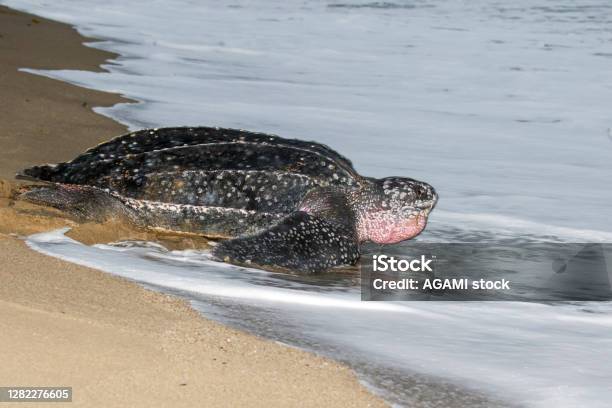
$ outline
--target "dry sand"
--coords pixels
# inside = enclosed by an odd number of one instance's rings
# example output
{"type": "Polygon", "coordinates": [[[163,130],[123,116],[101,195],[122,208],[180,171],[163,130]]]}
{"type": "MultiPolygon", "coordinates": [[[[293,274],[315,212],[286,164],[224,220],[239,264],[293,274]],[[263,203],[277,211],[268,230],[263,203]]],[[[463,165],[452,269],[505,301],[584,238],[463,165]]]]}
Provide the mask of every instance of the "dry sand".
{"type": "Polygon", "coordinates": [[[9,233],[25,234],[70,225],[75,229],[74,235],[84,241],[109,240],[131,236],[148,237],[123,226],[80,225],[60,217],[55,213],[13,201],[10,197],[15,184],[9,181],[17,170],[33,164],[66,160],[87,148],[124,131],[124,127],[91,111],[91,106],[108,106],[125,100],[118,96],[85,89],[17,71],[19,67],[42,68],[65,68],[99,70],[98,66],[113,55],[81,46],[84,39],[68,26],[0,6],[0,177],[7,180],[0,182],[0,346],[2,354],[0,386],[73,386],[75,401],[67,406],[128,406],[132,407],[205,406],[384,406],[383,402],[366,391],[348,369],[332,361],[245,334],[204,319],[184,302],[175,298],[146,290],[135,284],[100,272],[35,253],[9,233]]]}

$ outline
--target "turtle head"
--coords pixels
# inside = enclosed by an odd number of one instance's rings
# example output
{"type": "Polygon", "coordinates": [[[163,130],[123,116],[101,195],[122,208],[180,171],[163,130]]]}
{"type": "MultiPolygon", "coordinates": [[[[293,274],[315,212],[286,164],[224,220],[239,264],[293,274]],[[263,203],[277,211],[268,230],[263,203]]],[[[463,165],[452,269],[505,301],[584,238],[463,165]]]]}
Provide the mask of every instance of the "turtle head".
{"type": "Polygon", "coordinates": [[[436,204],[438,197],[434,188],[429,184],[409,178],[397,177],[389,177],[381,179],[371,179],[369,183],[360,189],[355,200],[355,211],[357,218],[357,230],[361,241],[371,241],[382,244],[390,244],[413,238],[423,231],[427,222],[427,217],[436,204]]]}

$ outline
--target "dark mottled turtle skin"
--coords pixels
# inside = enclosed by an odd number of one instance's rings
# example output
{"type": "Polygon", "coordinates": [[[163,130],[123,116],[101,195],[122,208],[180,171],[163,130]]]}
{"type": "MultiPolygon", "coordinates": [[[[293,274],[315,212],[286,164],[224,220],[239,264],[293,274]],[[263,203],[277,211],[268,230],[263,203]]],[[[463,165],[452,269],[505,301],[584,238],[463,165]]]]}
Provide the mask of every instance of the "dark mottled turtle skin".
{"type": "Polygon", "coordinates": [[[350,161],[325,145],[271,135],[232,129],[198,127],[182,128],[145,129],[121,136],[91,149],[69,162],[26,169],[18,176],[49,182],[46,186],[34,186],[20,196],[24,200],[61,209],[81,219],[102,220],[121,217],[142,227],[228,239],[216,245],[212,252],[218,259],[235,263],[286,268],[305,273],[320,272],[336,266],[353,264],[358,260],[360,242],[394,243],[416,236],[425,228],[427,217],[437,201],[437,195],[431,185],[408,178],[392,177],[377,179],[359,176],[350,161]]]}

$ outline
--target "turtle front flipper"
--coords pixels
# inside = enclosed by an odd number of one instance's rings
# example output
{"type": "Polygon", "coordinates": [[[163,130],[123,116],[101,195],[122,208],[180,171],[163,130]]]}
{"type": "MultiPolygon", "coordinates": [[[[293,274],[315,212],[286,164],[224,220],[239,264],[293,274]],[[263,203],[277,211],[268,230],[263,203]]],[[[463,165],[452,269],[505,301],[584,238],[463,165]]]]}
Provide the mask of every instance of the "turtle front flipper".
{"type": "Polygon", "coordinates": [[[219,259],[226,262],[244,265],[252,264],[265,267],[280,267],[303,273],[313,273],[322,272],[333,267],[354,264],[359,258],[358,243],[354,233],[350,229],[302,211],[298,211],[287,216],[269,228],[252,235],[237,238],[219,243],[213,250],[213,255],[219,259]]]}
{"type": "Polygon", "coordinates": [[[91,221],[102,222],[112,218],[120,218],[130,221],[135,221],[135,215],[133,210],[125,206],[120,200],[109,193],[101,189],[89,186],[62,184],[50,184],[43,186],[32,186],[26,187],[26,191],[19,195],[17,199],[40,205],[49,206],[60,210],[79,221],[91,221]]]}

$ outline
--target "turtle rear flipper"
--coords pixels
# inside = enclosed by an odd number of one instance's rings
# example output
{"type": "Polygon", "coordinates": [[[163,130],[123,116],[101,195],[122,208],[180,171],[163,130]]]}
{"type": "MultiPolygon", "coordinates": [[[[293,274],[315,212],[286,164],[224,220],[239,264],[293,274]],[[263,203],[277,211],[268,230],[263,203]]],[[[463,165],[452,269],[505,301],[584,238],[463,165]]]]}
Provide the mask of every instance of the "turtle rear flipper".
{"type": "Polygon", "coordinates": [[[213,255],[222,261],[239,264],[251,264],[285,268],[304,273],[315,273],[324,271],[335,266],[350,265],[355,263],[359,256],[358,243],[353,233],[348,229],[302,211],[298,211],[284,218],[276,224],[253,235],[241,237],[219,243],[213,250],[213,255]]]}
{"type": "Polygon", "coordinates": [[[28,190],[20,194],[17,198],[34,204],[48,206],[58,209],[65,212],[72,217],[80,221],[91,221],[102,222],[112,218],[126,218],[132,221],[133,217],[132,211],[128,208],[117,198],[103,190],[89,186],[62,184],[51,184],[43,186],[30,186],[25,188],[28,190]]]}

